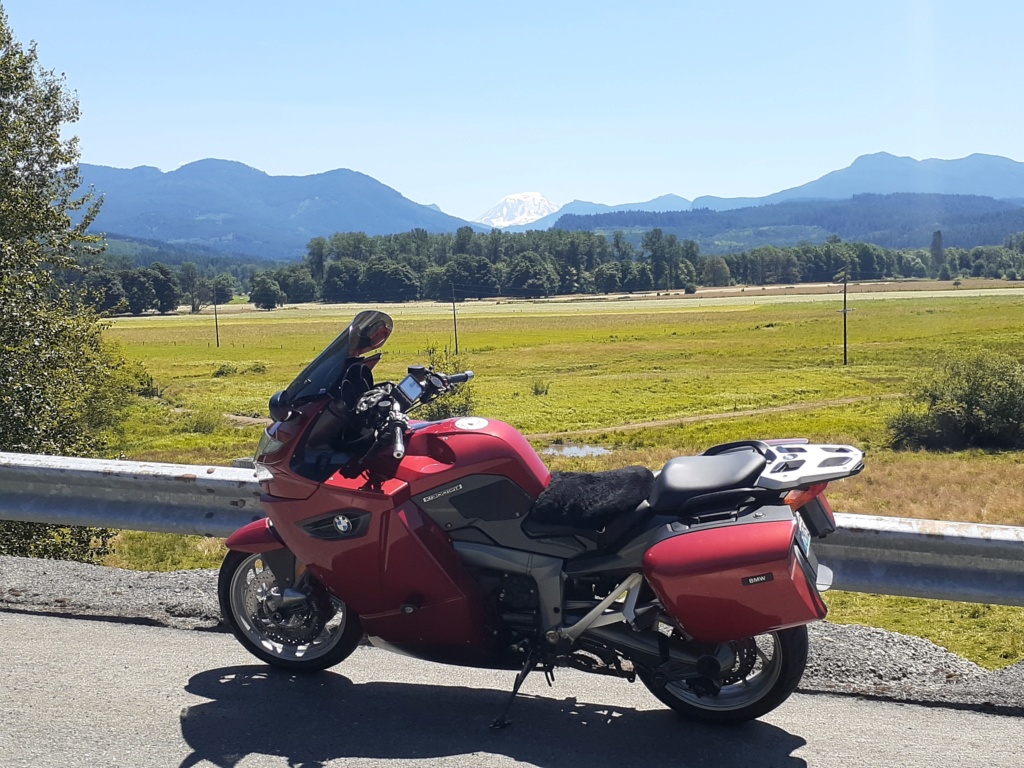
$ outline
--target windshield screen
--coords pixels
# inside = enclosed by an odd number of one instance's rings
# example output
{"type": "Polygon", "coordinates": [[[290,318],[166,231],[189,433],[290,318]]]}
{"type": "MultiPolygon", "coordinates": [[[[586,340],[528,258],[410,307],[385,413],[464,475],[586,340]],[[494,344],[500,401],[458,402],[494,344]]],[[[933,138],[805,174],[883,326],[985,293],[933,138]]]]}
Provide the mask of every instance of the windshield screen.
{"type": "Polygon", "coordinates": [[[349,325],[324,351],[319,354],[285,390],[285,400],[288,405],[293,405],[302,400],[317,396],[327,391],[344,373],[350,360],[361,357],[384,345],[393,328],[393,321],[389,315],[378,311],[363,311],[358,314],[349,325]]]}

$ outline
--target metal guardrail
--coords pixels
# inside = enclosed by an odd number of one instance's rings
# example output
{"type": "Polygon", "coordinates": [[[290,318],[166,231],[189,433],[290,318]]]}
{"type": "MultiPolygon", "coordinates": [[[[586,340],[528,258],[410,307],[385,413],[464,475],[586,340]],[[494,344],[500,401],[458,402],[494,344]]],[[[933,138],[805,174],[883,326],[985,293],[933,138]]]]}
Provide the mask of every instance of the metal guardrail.
{"type": "Polygon", "coordinates": [[[834,588],[848,591],[1020,606],[1024,606],[1024,528],[1018,527],[918,519],[836,514],[838,529],[835,534],[814,543],[814,550],[819,560],[834,571],[834,588]]]}
{"type": "MultiPolygon", "coordinates": [[[[225,537],[243,525],[264,515],[259,502],[260,489],[252,469],[148,463],[0,453],[0,519],[225,537]]],[[[848,591],[1024,606],[1024,528],[916,519],[837,514],[838,532],[813,544],[820,561],[834,571],[834,588],[848,591]]]]}
{"type": "Polygon", "coordinates": [[[216,467],[0,453],[0,519],[171,533],[226,537],[242,526],[265,515],[259,500],[260,489],[252,469],[216,467]]]}

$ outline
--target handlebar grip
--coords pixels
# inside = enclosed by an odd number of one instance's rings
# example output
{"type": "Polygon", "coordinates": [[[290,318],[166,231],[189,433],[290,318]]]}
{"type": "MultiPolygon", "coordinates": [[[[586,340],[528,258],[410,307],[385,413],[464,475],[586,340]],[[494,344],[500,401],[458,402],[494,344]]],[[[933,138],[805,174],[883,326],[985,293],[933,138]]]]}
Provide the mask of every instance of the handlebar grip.
{"type": "Polygon", "coordinates": [[[448,378],[448,384],[458,384],[465,383],[473,379],[475,375],[473,371],[468,370],[462,373],[449,375],[448,378]]]}
{"type": "Polygon", "coordinates": [[[404,425],[398,424],[393,427],[393,457],[397,460],[403,459],[406,451],[404,441],[404,425]]]}

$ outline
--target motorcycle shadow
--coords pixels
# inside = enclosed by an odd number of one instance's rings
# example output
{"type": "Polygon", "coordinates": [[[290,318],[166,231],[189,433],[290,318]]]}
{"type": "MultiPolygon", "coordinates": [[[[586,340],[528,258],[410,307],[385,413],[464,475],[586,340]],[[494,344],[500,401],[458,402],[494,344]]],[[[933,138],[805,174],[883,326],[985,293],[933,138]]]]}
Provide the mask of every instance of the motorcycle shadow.
{"type": "Polygon", "coordinates": [[[265,666],[237,666],[206,671],[191,677],[185,691],[211,700],[181,710],[182,737],[193,751],[180,766],[190,768],[206,761],[220,767],[231,768],[250,755],[281,756],[296,768],[315,768],[346,759],[381,760],[440,760],[447,757],[468,756],[473,765],[485,765],[489,754],[544,768],[609,768],[635,764],[737,768],[749,765],[806,767],[805,761],[791,756],[806,740],[759,720],[733,728],[685,722],[668,709],[640,710],[616,705],[582,703],[571,697],[561,699],[521,695],[512,710],[511,727],[497,731],[488,728],[509,693],[500,690],[394,682],[355,684],[346,677],[328,672],[312,676],[296,676],[265,666]]]}

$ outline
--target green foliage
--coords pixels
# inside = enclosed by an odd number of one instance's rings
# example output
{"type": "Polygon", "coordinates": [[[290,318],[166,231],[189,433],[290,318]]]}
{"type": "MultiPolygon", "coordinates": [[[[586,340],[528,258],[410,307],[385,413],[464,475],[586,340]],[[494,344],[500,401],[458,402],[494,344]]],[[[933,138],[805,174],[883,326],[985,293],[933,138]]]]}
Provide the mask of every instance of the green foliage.
{"type": "MultiPolygon", "coordinates": [[[[436,421],[455,417],[471,415],[474,407],[473,384],[469,382],[458,387],[455,391],[424,406],[415,412],[415,418],[431,421],[436,421]]],[[[448,374],[463,372],[468,367],[465,355],[457,355],[446,347],[440,348],[433,344],[427,348],[428,366],[437,371],[448,374]]]]}
{"type": "Polygon", "coordinates": [[[157,571],[164,572],[197,568],[214,569],[218,568],[227,551],[220,539],[147,532],[121,531],[110,543],[111,553],[103,558],[103,565],[142,571],[157,571]]]}
{"type": "Polygon", "coordinates": [[[955,355],[944,361],[936,373],[918,384],[913,394],[913,404],[906,406],[889,420],[894,448],[919,447],[944,450],[972,447],[989,448],[1014,448],[1024,446],[1024,365],[1014,358],[991,352],[973,352],[955,355]]]}
{"type": "Polygon", "coordinates": [[[712,256],[703,260],[701,270],[701,283],[710,286],[726,286],[730,284],[731,278],[729,267],[725,259],[721,257],[712,256]]]}
{"type": "MultiPolygon", "coordinates": [[[[101,452],[116,429],[131,392],[142,388],[145,376],[138,366],[130,365],[102,340],[102,328],[96,316],[82,305],[82,294],[57,279],[97,242],[85,234],[100,206],[90,194],[78,195],[80,180],[76,139],[61,140],[62,127],[79,119],[77,101],[65,90],[63,79],[39,67],[34,46],[25,49],[15,40],[0,7],[0,281],[0,408],[5,420],[0,450],[33,453],[85,455],[101,452]]],[[[0,524],[0,553],[89,560],[104,553],[109,531],[70,529],[6,522],[0,524]]]]}
{"type": "Polygon", "coordinates": [[[213,405],[207,405],[186,413],[179,423],[179,430],[188,433],[208,435],[215,432],[224,425],[224,418],[221,412],[213,405]]]}
{"type": "Polygon", "coordinates": [[[260,309],[270,310],[284,304],[287,297],[277,281],[273,279],[271,273],[260,273],[253,278],[249,301],[260,309]]]}

